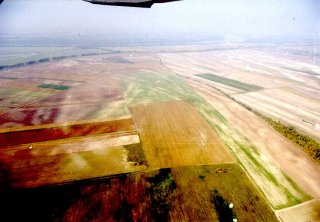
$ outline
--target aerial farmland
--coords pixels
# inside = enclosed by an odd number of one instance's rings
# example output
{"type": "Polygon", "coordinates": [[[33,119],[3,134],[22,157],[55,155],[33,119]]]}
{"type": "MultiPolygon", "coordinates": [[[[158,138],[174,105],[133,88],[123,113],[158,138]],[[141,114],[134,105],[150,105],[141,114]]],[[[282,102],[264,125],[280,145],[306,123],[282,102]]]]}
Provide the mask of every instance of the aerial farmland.
{"type": "MultiPolygon", "coordinates": [[[[273,120],[294,128],[298,132],[318,141],[317,128],[320,102],[316,95],[304,93],[303,87],[316,91],[319,86],[312,74],[300,74],[296,63],[294,70],[282,67],[289,60],[302,59],[291,55],[282,59],[267,48],[232,49],[225,50],[218,47],[190,45],[189,48],[178,46],[174,49],[156,46],[142,47],[137,46],[106,48],[106,54],[88,55],[0,70],[1,83],[0,98],[1,103],[0,128],[1,206],[8,214],[14,208],[23,214],[10,217],[18,218],[22,215],[32,220],[67,221],[151,221],[292,221],[319,221],[320,175],[319,159],[314,158],[309,152],[279,132],[269,121],[273,120]],[[256,95],[263,95],[264,101],[259,106],[256,95]],[[246,59],[253,58],[250,63],[250,69],[246,59]],[[277,58],[273,64],[271,57],[277,58]],[[294,102],[296,109],[290,108],[294,102]],[[32,198],[32,205],[27,204],[32,198]],[[233,65],[227,64],[230,59],[233,65]],[[275,72],[284,74],[279,76],[275,72]]],[[[300,66],[317,73],[320,66],[312,64],[306,59],[300,66]]]]}
{"type": "Polygon", "coordinates": [[[0,222],[216,222],[320,222],[320,0],[267,0],[262,1],[242,0],[53,0],[0,0],[0,222]]]}

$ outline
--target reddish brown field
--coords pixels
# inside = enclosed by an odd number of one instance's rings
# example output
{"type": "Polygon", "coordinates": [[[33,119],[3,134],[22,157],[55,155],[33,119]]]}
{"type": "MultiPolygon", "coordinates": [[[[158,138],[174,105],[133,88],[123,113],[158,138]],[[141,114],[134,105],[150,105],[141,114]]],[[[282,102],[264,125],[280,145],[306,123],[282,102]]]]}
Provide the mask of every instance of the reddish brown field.
{"type": "Polygon", "coordinates": [[[42,128],[27,130],[23,130],[23,128],[17,131],[12,131],[8,132],[0,133],[0,141],[1,147],[21,144],[41,142],[43,141],[63,139],[72,137],[76,137],[92,135],[98,134],[111,133],[125,131],[130,131],[134,130],[133,120],[131,119],[122,119],[110,121],[89,123],[78,124],[70,125],[65,124],[56,126],[51,128],[42,128]]]}
{"type": "Polygon", "coordinates": [[[103,135],[77,138],[57,141],[49,141],[47,142],[7,147],[0,150],[0,184],[10,187],[38,187],[53,184],[57,184],[93,178],[122,173],[137,171],[146,169],[143,160],[140,156],[142,152],[141,145],[134,149],[130,149],[127,145],[139,143],[139,137],[134,133],[127,135],[127,133],[123,135],[119,134],[115,137],[107,135],[103,135]]]}

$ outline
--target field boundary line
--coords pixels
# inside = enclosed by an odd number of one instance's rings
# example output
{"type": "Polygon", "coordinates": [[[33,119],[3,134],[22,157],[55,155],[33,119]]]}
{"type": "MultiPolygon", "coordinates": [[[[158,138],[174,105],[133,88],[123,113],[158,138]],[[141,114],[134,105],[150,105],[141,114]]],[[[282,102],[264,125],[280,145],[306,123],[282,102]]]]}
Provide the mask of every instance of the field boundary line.
{"type": "Polygon", "coordinates": [[[99,119],[84,120],[76,121],[71,121],[59,123],[44,124],[42,125],[24,126],[16,127],[4,128],[0,129],[0,133],[15,132],[20,131],[24,131],[42,129],[47,129],[59,127],[66,127],[76,125],[87,124],[96,123],[107,122],[124,120],[128,120],[132,119],[132,116],[130,115],[125,115],[127,116],[99,119]]]}
{"type": "Polygon", "coordinates": [[[303,206],[313,202],[317,202],[320,201],[320,199],[319,198],[315,198],[315,199],[308,200],[302,203],[298,204],[285,208],[277,210],[274,211],[277,213],[277,214],[283,212],[287,211],[303,206]]]}

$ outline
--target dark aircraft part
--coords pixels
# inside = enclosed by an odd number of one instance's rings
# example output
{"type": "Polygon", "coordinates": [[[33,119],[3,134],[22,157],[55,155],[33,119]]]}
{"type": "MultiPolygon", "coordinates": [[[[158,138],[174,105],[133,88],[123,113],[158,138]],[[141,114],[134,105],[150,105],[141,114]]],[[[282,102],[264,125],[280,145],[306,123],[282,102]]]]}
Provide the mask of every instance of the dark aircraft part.
{"type": "Polygon", "coordinates": [[[151,6],[155,3],[163,3],[175,1],[181,1],[179,0],[85,0],[83,1],[89,2],[93,4],[108,5],[120,6],[133,7],[151,8],[151,6]]]}
{"type": "Polygon", "coordinates": [[[0,0],[0,5],[3,1],[4,0],[0,0]]]}

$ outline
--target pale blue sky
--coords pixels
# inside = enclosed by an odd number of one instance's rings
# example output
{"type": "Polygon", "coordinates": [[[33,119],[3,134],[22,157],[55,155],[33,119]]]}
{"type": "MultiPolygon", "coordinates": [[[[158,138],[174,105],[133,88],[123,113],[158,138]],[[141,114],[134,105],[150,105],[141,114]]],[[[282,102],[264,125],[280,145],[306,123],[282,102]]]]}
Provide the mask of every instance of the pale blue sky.
{"type": "Polygon", "coordinates": [[[94,5],[78,0],[6,0],[0,6],[0,33],[12,33],[16,34],[35,33],[40,36],[50,34],[67,35],[96,36],[113,39],[140,38],[160,38],[168,36],[177,37],[187,35],[196,35],[210,36],[216,34],[221,35],[228,39],[236,38],[266,38],[289,37],[300,38],[304,37],[319,38],[320,23],[320,0],[188,0],[163,4],[156,4],[150,9],[132,8],[94,5]]]}

